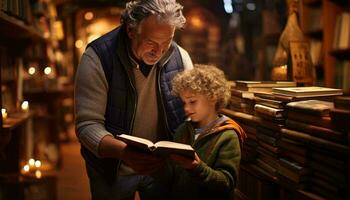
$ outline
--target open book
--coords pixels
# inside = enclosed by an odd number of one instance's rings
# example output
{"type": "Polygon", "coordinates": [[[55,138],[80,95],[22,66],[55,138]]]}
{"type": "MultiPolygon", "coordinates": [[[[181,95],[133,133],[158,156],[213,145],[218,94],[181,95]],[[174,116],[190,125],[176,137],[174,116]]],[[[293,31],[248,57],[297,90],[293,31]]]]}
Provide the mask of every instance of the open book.
{"type": "Polygon", "coordinates": [[[155,143],[154,143],[149,140],[142,138],[134,136],[123,134],[119,135],[117,135],[116,138],[124,142],[129,145],[137,148],[141,150],[159,155],[179,154],[180,155],[186,156],[192,158],[194,158],[195,152],[193,148],[190,145],[168,141],[159,141],[155,143]]]}

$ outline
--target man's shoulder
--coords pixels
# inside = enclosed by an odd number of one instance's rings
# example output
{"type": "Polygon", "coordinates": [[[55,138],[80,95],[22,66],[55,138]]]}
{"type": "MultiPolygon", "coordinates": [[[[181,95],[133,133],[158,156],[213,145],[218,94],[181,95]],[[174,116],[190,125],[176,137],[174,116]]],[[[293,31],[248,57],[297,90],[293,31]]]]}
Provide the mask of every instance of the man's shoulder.
{"type": "Polygon", "coordinates": [[[110,46],[113,46],[116,41],[121,37],[122,27],[116,27],[116,28],[107,33],[106,33],[100,37],[88,44],[88,47],[92,46],[93,47],[99,46],[102,45],[106,45],[106,43],[110,43],[110,46]]]}
{"type": "Polygon", "coordinates": [[[193,68],[193,64],[189,54],[186,50],[176,43],[175,44],[175,41],[173,45],[178,49],[181,56],[182,61],[184,69],[184,70],[188,70],[193,68]]]}

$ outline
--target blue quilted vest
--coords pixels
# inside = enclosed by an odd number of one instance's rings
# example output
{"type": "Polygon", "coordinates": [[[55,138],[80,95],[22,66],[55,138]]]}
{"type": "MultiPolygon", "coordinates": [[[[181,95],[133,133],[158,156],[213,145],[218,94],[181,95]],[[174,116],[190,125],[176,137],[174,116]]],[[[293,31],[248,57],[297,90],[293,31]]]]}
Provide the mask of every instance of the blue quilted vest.
{"type": "MultiPolygon", "coordinates": [[[[108,91],[107,104],[105,115],[105,129],[114,135],[123,133],[127,134],[131,133],[134,118],[135,108],[137,100],[136,91],[134,87],[134,81],[133,74],[129,58],[127,52],[127,36],[124,26],[115,29],[89,44],[88,46],[92,47],[100,59],[109,87],[108,91]]],[[[171,141],[171,133],[183,122],[184,116],[184,112],[181,100],[177,97],[171,96],[171,81],[175,74],[183,70],[182,58],[177,45],[173,42],[172,47],[173,51],[168,60],[162,67],[157,66],[157,96],[159,104],[159,108],[160,120],[164,120],[165,129],[169,133],[163,137],[171,141]]],[[[82,147],[82,154],[88,164],[94,168],[110,182],[114,181],[117,171],[118,159],[98,158],[84,147],[82,147]]]]}

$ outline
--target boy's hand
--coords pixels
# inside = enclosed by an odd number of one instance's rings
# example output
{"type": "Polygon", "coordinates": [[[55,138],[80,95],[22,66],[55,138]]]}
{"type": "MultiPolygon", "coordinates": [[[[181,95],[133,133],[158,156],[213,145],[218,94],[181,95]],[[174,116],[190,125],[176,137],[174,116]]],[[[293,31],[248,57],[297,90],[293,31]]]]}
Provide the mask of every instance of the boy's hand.
{"type": "Polygon", "coordinates": [[[197,154],[198,153],[195,153],[195,157],[196,158],[192,159],[188,157],[178,155],[174,154],[171,154],[170,157],[172,160],[182,167],[186,169],[193,169],[198,166],[201,161],[197,154]]]}

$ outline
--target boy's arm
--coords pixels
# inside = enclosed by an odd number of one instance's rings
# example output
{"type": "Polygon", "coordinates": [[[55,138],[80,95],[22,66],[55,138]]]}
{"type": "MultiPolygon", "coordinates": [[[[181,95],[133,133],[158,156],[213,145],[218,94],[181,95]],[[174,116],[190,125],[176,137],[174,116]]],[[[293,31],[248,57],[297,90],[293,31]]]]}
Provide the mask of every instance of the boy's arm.
{"type": "Polygon", "coordinates": [[[211,152],[217,152],[216,161],[210,166],[203,162],[202,162],[195,168],[189,171],[190,175],[202,185],[204,186],[208,186],[208,188],[215,188],[221,190],[231,190],[236,184],[241,156],[240,146],[238,137],[233,130],[228,130],[230,131],[225,131],[218,141],[214,148],[211,152]]]}

